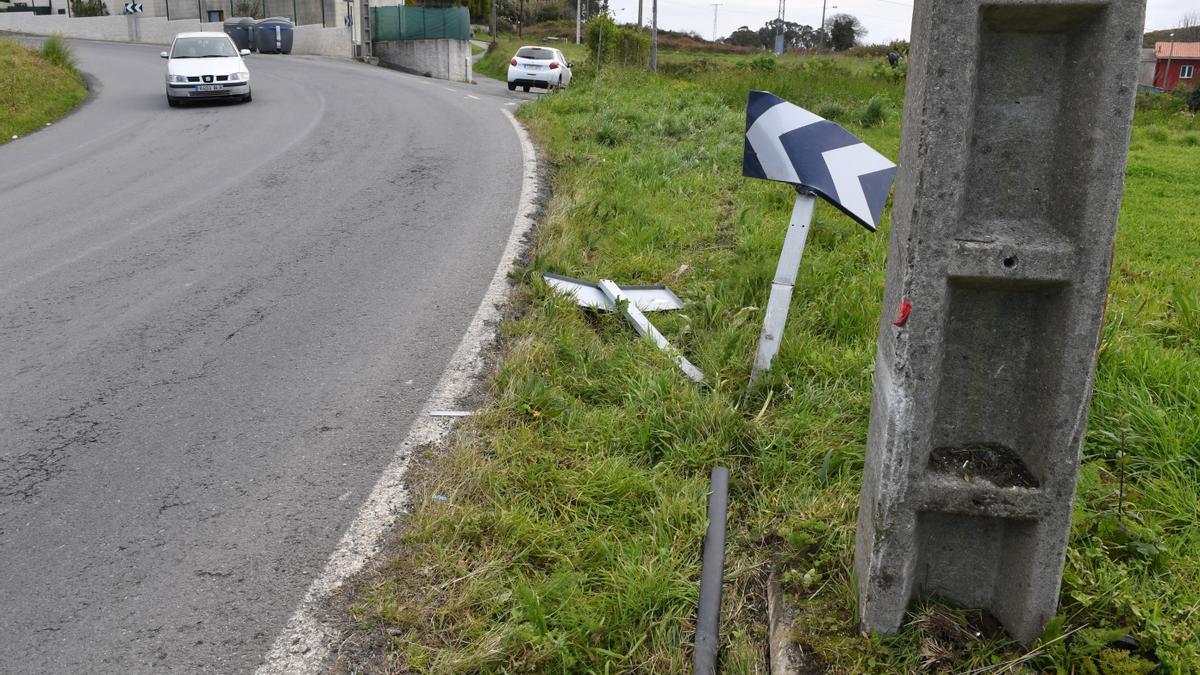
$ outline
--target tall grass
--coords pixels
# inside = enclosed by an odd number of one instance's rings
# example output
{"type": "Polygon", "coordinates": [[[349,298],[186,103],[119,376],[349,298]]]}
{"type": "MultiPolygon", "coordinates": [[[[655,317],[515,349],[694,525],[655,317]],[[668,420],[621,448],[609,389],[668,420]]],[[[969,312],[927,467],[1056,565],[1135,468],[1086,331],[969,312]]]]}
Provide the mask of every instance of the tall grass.
{"type": "MultiPolygon", "coordinates": [[[[842,110],[848,127],[890,158],[898,155],[900,84],[872,77],[867,67],[821,59],[781,61],[768,70],[730,61],[679,71],[671,78],[616,70],[587,75],[573,89],[521,109],[521,116],[545,146],[555,190],[515,295],[521,313],[502,327],[505,350],[486,408],[469,422],[459,443],[417,486],[394,561],[358,592],[355,609],[363,638],[378,644],[390,668],[426,672],[687,672],[693,631],[708,468],[719,463],[733,470],[722,642],[723,673],[759,673],[765,658],[762,596],[767,566],[776,564],[800,610],[795,637],[830,672],[902,673],[996,665],[1025,653],[976,615],[920,600],[910,623],[894,638],[862,638],[855,628],[852,555],[888,234],[867,234],[831,208],[819,207],[799,277],[787,334],[772,372],[754,397],[744,395],[765,301],[793,198],[787,187],[740,176],[746,92],[763,88],[807,106],[842,110]],[[627,283],[666,283],[689,303],[683,311],[654,315],[654,324],[708,376],[699,387],[615,316],[586,313],[539,281],[544,272],[627,283]]],[[[1138,116],[1075,520],[1063,586],[1061,632],[1077,631],[1030,662],[1031,669],[1053,672],[1143,672],[1148,652],[1125,656],[1105,647],[1112,632],[1135,635],[1176,673],[1200,667],[1200,431],[1200,353],[1196,341],[1200,232],[1194,228],[1194,186],[1200,183],[1200,164],[1188,147],[1171,141],[1194,123],[1138,116]]]]}
{"type": "Polygon", "coordinates": [[[61,68],[72,70],[76,68],[77,62],[72,50],[65,40],[63,36],[56,34],[50,36],[44,41],[40,52],[43,57],[50,63],[61,68]]]}

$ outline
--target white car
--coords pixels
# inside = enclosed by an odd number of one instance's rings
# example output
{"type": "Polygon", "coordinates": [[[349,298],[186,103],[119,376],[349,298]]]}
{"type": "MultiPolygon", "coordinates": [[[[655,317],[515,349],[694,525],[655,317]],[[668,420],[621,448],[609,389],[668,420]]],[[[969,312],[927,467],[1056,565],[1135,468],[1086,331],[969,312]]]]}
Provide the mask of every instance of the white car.
{"type": "Polygon", "coordinates": [[[219,32],[179,33],[174,39],[169,52],[162,52],[161,57],[168,60],[166,79],[166,93],[168,104],[174,108],[185,100],[223,98],[237,98],[244,102],[252,101],[248,68],[241,57],[250,54],[249,50],[239,50],[227,34],[219,32]]]}
{"type": "Polygon", "coordinates": [[[572,66],[560,51],[554,48],[538,46],[522,46],[511,60],[507,75],[508,90],[513,91],[520,85],[526,93],[533,87],[548,89],[558,89],[566,87],[570,83],[572,66]]]}

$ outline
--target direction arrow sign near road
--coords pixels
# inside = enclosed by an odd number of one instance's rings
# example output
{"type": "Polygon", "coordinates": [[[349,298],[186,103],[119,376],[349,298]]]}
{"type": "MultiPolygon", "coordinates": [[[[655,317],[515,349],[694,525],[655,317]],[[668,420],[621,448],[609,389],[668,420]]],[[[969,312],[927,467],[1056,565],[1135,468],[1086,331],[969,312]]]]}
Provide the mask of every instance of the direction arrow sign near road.
{"type": "Polygon", "coordinates": [[[143,4],[135,2],[124,3],[124,12],[127,14],[132,14],[143,13],[143,4]]]}
{"type": "Polygon", "coordinates": [[[752,388],[763,372],[768,370],[779,349],[794,286],[815,206],[815,193],[873,232],[878,228],[896,169],[895,164],[838,125],[767,92],[751,91],[748,98],[743,173],[747,177],[785,182],[795,186],[798,193],[768,301],[763,328],[750,379],[752,388]]]}

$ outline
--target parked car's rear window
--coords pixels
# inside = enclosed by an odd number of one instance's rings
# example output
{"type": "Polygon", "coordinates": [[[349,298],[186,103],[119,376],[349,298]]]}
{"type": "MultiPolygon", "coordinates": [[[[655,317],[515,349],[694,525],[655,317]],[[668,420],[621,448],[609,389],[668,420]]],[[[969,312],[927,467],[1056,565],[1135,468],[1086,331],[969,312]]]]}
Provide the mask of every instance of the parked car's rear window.
{"type": "Polygon", "coordinates": [[[521,48],[518,51],[516,56],[521,58],[543,60],[551,60],[555,58],[554,53],[552,50],[540,48],[521,48]]]}

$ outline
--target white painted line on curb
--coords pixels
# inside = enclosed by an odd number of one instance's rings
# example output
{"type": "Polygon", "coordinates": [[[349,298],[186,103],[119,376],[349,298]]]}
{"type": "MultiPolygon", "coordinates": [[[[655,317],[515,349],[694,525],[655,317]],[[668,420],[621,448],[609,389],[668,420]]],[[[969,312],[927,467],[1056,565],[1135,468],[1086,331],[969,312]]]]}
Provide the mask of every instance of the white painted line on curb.
{"type": "Polygon", "coordinates": [[[430,417],[430,412],[449,408],[470,390],[484,365],[483,347],[490,340],[501,317],[500,308],[506,300],[508,291],[507,277],[533,224],[533,216],[538,190],[536,153],[526,131],[508,111],[502,111],[513,125],[520,142],[523,160],[522,187],[515,220],[500,261],[473,319],[430,397],[416,417],[405,438],[343,536],[319,576],[314,579],[301,602],[257,670],[257,675],[302,675],[323,672],[335,629],[320,623],[314,611],[346,580],[364,568],[379,551],[381,540],[408,501],[408,495],[403,482],[411,455],[415,448],[441,440],[451,428],[451,418],[430,417]]]}

